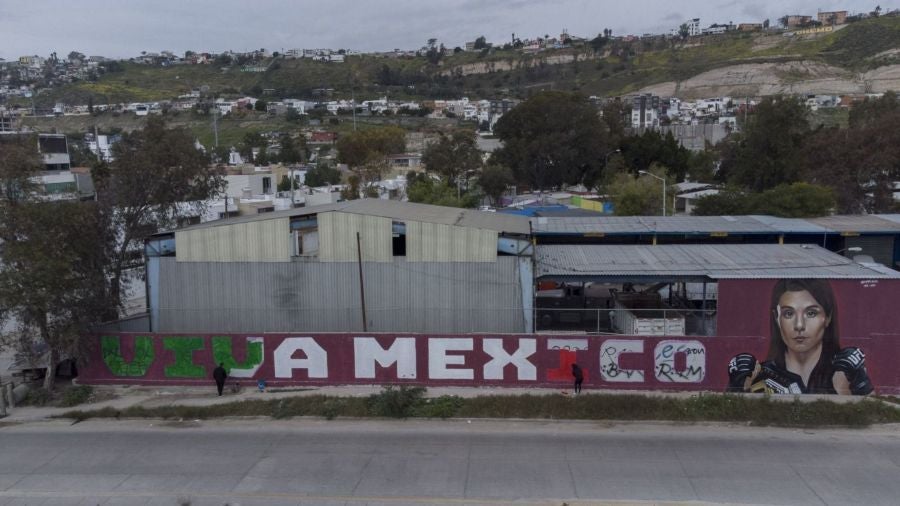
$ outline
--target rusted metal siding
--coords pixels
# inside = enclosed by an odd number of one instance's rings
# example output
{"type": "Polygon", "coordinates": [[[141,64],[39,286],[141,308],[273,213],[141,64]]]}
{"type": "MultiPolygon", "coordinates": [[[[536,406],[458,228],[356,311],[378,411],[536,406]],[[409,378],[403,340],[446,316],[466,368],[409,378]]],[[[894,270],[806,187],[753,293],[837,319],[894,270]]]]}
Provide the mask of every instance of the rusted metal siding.
{"type": "Polygon", "coordinates": [[[276,219],[247,222],[215,227],[195,229],[175,232],[178,262],[290,262],[292,249],[289,217],[276,219]]]}
{"type": "MultiPolygon", "coordinates": [[[[161,258],[159,318],[158,332],[354,332],[362,330],[359,274],[355,263],[321,262],[310,259],[297,259],[288,263],[263,263],[177,262],[172,258],[161,258]]],[[[363,264],[369,331],[450,333],[487,332],[528,332],[523,311],[521,279],[516,257],[498,257],[495,262],[409,262],[400,257],[388,262],[368,262],[363,264]]]]}
{"type": "Polygon", "coordinates": [[[326,212],[318,215],[319,239],[319,261],[324,262],[357,262],[358,258],[356,233],[360,233],[360,245],[363,262],[391,262],[393,258],[392,247],[392,220],[389,218],[337,212],[326,212]]]}
{"type": "Polygon", "coordinates": [[[407,260],[411,262],[494,262],[497,257],[497,243],[498,235],[496,231],[446,225],[442,224],[407,221],[406,226],[406,244],[407,260]]]}

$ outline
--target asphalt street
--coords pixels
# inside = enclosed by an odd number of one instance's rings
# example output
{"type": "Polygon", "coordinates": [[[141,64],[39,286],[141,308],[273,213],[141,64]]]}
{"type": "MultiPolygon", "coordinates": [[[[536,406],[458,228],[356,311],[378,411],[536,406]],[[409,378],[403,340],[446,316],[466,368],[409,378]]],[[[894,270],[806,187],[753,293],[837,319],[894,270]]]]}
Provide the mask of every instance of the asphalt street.
{"type": "Polygon", "coordinates": [[[617,424],[586,422],[486,421],[346,421],[306,420],[274,421],[267,419],[214,421],[88,421],[73,425],[69,421],[35,422],[0,426],[0,505],[243,505],[534,504],[668,503],[805,504],[896,504],[900,495],[900,427],[886,427],[864,430],[814,430],[764,429],[721,425],[617,424]]]}

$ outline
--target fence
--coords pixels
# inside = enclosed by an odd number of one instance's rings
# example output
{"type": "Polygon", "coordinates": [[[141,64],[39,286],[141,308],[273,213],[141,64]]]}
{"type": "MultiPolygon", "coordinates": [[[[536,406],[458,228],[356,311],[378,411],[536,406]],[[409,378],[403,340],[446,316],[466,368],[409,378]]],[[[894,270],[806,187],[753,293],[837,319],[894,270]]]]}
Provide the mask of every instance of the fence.
{"type": "Polygon", "coordinates": [[[576,308],[535,308],[535,329],[540,332],[555,331],[576,331],[599,334],[612,334],[666,336],[716,336],[716,310],[674,309],[576,308]]]}

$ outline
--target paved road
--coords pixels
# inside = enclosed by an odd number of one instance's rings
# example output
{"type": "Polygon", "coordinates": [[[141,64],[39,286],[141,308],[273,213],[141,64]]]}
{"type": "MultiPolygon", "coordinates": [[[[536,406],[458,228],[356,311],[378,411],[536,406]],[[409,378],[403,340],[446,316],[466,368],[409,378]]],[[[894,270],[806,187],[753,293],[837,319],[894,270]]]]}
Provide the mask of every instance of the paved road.
{"type": "Polygon", "coordinates": [[[900,495],[900,427],[891,427],[861,431],[841,430],[813,431],[712,426],[605,424],[580,422],[420,421],[241,421],[210,422],[90,421],[70,426],[66,421],[0,426],[0,505],[114,505],[269,505],[508,504],[596,504],[607,501],[791,504],[896,504],[900,495]]]}

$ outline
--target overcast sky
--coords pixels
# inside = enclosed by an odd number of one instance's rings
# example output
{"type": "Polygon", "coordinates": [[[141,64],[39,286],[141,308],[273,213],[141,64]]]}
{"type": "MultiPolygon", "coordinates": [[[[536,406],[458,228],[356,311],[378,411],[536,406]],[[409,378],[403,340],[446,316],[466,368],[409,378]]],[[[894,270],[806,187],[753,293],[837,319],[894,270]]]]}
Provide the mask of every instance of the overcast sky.
{"type": "MultiPolygon", "coordinates": [[[[593,37],[607,27],[616,35],[668,32],[689,18],[700,17],[702,27],[713,23],[774,21],[786,14],[815,15],[818,10],[847,10],[851,13],[872,11],[879,0],[866,1],[850,0],[539,0],[159,0],[0,0],[0,57],[9,60],[24,55],[47,55],[55,50],[61,58],[74,50],[90,55],[124,58],[139,55],[141,51],[156,52],[168,50],[181,54],[186,50],[218,52],[226,50],[243,51],[261,48],[276,51],[293,48],[340,48],[372,51],[419,48],[432,36],[451,48],[483,34],[489,42],[506,43],[513,33],[523,39],[547,35],[558,36],[564,28],[572,35],[593,37]]],[[[880,2],[882,9],[895,9],[897,2],[880,2]]]]}

